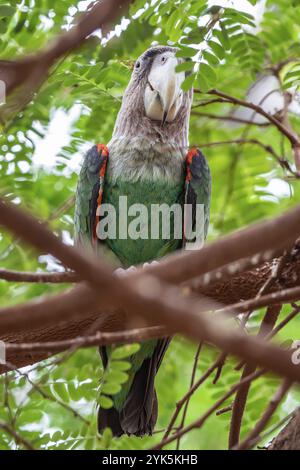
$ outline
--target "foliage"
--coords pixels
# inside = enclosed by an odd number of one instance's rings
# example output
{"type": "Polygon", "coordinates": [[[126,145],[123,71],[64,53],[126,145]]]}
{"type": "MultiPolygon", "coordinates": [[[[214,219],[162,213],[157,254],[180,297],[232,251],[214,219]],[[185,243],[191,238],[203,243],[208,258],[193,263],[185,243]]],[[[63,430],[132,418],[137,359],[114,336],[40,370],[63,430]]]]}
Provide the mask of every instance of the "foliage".
{"type": "MultiPolygon", "coordinates": [[[[0,137],[0,166],[1,174],[0,195],[26,207],[43,220],[61,237],[69,243],[73,237],[73,205],[64,211],[57,211],[74,195],[82,151],[92,143],[109,141],[124,89],[130,76],[132,63],[150,44],[175,44],[179,47],[178,56],[190,59],[181,67],[189,73],[184,84],[186,89],[193,85],[203,93],[194,94],[194,106],[200,105],[212,99],[206,91],[215,87],[233,96],[244,98],[258,74],[267,73],[281,62],[292,61],[280,74],[286,89],[299,84],[299,24],[295,21],[300,9],[299,1],[291,0],[268,0],[259,26],[253,15],[257,2],[252,0],[246,12],[236,7],[239,2],[224,2],[224,8],[204,0],[135,0],[128,15],[130,22],[123,22],[118,32],[102,45],[99,35],[92,35],[81,48],[67,57],[53,69],[49,78],[31,103],[3,127],[0,137]],[[63,121],[68,123],[63,140],[55,134],[63,121]]],[[[157,387],[160,405],[158,433],[151,437],[143,439],[125,437],[113,440],[109,429],[101,437],[96,434],[95,407],[97,401],[108,407],[112,404],[106,394],[116,394],[127,379],[128,362],[119,350],[104,375],[96,348],[78,350],[66,359],[63,354],[23,371],[23,376],[16,372],[0,378],[0,421],[11,423],[16,431],[39,449],[137,449],[146,448],[158,442],[174,410],[175,403],[188,390],[195,346],[178,337],[172,343],[157,378],[157,387]]],[[[300,196],[300,185],[263,148],[253,145],[224,144],[204,149],[212,171],[213,189],[209,238],[213,239],[258,220],[270,218],[296,204],[300,196]]],[[[48,0],[0,0],[0,57],[6,59],[34,51],[46,44],[63,28],[67,28],[90,2],[70,0],[55,2],[48,0]]],[[[266,144],[271,144],[277,153],[288,159],[293,167],[293,157],[289,144],[273,126],[242,125],[209,117],[204,114],[231,116],[232,107],[227,103],[214,102],[194,109],[190,125],[190,143],[199,145],[242,138],[257,139],[266,144]]],[[[54,259],[44,256],[39,257],[29,248],[21,245],[8,233],[0,233],[0,263],[3,268],[31,271],[61,269],[54,259]]],[[[210,378],[192,398],[187,417],[188,423],[210,406],[240,375],[234,368],[238,361],[229,359],[216,386],[210,378]]],[[[182,448],[225,448],[231,413],[213,417],[204,427],[185,436],[181,442],[182,448]]],[[[258,381],[252,386],[242,435],[254,425],[278,384],[278,379],[267,376],[258,381]]],[[[64,289],[64,285],[29,285],[0,282],[1,306],[17,303],[64,289]]],[[[206,346],[201,356],[197,374],[203,373],[216,357],[216,351],[206,346]]],[[[279,339],[300,338],[300,320],[295,318],[279,339]]],[[[0,449],[19,448],[10,435],[0,430],[0,449]]],[[[291,394],[273,419],[276,423],[294,405],[295,395],[291,394]]],[[[300,132],[299,116],[295,115],[289,117],[295,131],[300,132]]],[[[256,330],[262,312],[256,312],[251,327],[256,330]]]]}

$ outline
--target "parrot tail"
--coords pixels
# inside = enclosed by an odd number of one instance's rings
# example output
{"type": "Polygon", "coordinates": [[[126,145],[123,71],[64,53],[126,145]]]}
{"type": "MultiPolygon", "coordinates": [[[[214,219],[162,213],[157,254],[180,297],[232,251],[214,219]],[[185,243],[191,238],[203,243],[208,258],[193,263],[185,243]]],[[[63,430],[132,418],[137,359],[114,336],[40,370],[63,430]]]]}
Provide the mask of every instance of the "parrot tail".
{"type": "Polygon", "coordinates": [[[124,434],[139,436],[152,435],[157,419],[158,411],[158,403],[156,393],[154,386],[154,380],[165,351],[169,343],[169,339],[159,340],[152,356],[144,360],[140,369],[136,372],[129,392],[121,410],[118,410],[114,408],[108,409],[99,408],[98,413],[98,430],[100,434],[107,426],[111,429],[114,436],[118,437],[124,434]]]}

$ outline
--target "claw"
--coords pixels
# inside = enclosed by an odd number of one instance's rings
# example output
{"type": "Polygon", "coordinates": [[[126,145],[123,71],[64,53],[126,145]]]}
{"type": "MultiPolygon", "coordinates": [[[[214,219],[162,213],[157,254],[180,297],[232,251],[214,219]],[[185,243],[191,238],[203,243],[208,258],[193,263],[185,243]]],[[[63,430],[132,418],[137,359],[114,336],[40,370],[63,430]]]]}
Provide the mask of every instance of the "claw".
{"type": "Polygon", "coordinates": [[[117,268],[114,272],[115,275],[120,277],[124,277],[127,276],[128,273],[136,271],[138,269],[134,266],[130,266],[130,267],[126,269],[122,268],[117,268]]]}
{"type": "MultiPolygon", "coordinates": [[[[122,268],[118,268],[114,271],[114,275],[118,276],[119,277],[124,277],[131,273],[136,271],[138,267],[134,266],[130,266],[130,267],[126,269],[122,268]]],[[[143,269],[147,268],[154,265],[158,265],[159,263],[159,262],[155,260],[151,262],[145,262],[143,265],[143,269]]]]}
{"type": "Polygon", "coordinates": [[[153,261],[149,263],[150,262],[145,262],[143,265],[143,269],[144,269],[150,266],[157,265],[159,264],[159,262],[155,260],[153,261]]]}

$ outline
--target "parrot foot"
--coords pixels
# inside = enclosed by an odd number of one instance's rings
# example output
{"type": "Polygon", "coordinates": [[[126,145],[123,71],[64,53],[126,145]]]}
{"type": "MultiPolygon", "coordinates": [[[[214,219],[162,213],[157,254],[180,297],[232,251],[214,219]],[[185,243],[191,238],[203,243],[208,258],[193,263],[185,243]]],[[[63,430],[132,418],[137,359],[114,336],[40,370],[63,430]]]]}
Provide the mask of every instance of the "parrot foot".
{"type": "MultiPolygon", "coordinates": [[[[120,277],[122,277],[126,276],[131,273],[137,270],[137,267],[135,266],[130,266],[130,267],[126,269],[122,268],[117,268],[114,272],[114,274],[120,277]]],[[[158,265],[160,263],[157,261],[156,261],[149,262],[145,262],[143,265],[143,269],[154,265],[158,265]]]]}
{"type": "Polygon", "coordinates": [[[134,266],[130,266],[130,267],[126,269],[122,268],[117,268],[113,273],[119,277],[123,277],[128,275],[127,274],[135,271],[138,269],[134,266]]]}
{"type": "Polygon", "coordinates": [[[159,262],[155,260],[153,261],[149,263],[150,262],[145,262],[143,265],[143,269],[148,267],[158,265],[159,263],[159,262]]]}

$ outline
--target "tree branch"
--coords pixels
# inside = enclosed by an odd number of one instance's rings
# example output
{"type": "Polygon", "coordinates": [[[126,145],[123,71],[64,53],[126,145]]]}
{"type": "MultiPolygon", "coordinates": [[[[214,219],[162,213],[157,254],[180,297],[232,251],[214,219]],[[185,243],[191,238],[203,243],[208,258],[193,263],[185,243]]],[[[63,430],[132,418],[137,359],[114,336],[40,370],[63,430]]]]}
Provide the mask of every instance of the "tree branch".
{"type": "MultiPolygon", "coordinates": [[[[238,389],[233,405],[233,409],[232,413],[229,437],[229,447],[230,449],[237,445],[239,441],[241,425],[251,384],[250,382],[246,383],[238,389]]],[[[277,319],[279,315],[281,309],[281,305],[276,305],[268,308],[260,327],[258,335],[262,336],[266,336],[269,331],[274,327],[277,319]]],[[[252,363],[247,363],[244,368],[241,378],[241,382],[245,377],[254,373],[256,369],[256,365],[252,363]]]]}
{"type": "Polygon", "coordinates": [[[56,61],[79,46],[84,40],[87,37],[99,28],[107,27],[120,14],[122,10],[132,0],[102,0],[96,2],[92,8],[81,16],[77,24],[66,32],[62,33],[52,41],[50,45],[36,53],[15,61],[0,61],[0,79],[5,82],[7,96],[16,88],[27,81],[36,80],[39,75],[39,84],[43,78],[45,78],[48,70],[56,61]]]}
{"type": "MultiPolygon", "coordinates": [[[[217,329],[214,319],[206,310],[216,308],[216,303],[203,297],[195,299],[184,297],[178,294],[178,290],[152,274],[150,266],[147,273],[134,277],[122,279],[112,275],[112,268],[101,265],[99,261],[73,247],[66,246],[35,219],[15,206],[0,201],[0,222],[39,250],[48,251],[69,268],[73,269],[81,276],[88,281],[103,307],[124,306],[129,317],[139,318],[151,325],[162,324],[172,333],[180,332],[196,342],[207,341],[227,353],[239,356],[249,362],[256,362],[266,368],[293,381],[300,382],[300,371],[290,360],[289,353],[274,345],[267,345],[261,339],[248,336],[237,330],[228,328],[226,320],[218,315],[218,325],[217,329]]],[[[236,258],[241,252],[243,257],[246,251],[257,250],[257,246],[253,246],[251,238],[244,239],[245,233],[250,232],[256,240],[257,234],[264,227],[265,231],[262,238],[266,239],[266,231],[272,227],[271,239],[275,240],[275,248],[292,242],[292,236],[299,233],[299,207],[274,220],[240,232],[238,236],[240,242],[244,241],[245,247],[240,243],[236,243],[234,249],[231,245],[236,236],[226,237],[220,242],[214,244],[217,249],[213,256],[220,254],[220,258],[206,258],[205,254],[209,253],[213,244],[207,245],[202,251],[184,254],[185,260],[192,258],[189,266],[183,265],[183,272],[178,272],[178,261],[175,256],[176,272],[165,268],[175,263],[173,256],[160,265],[159,273],[171,276],[174,283],[174,276],[187,279],[193,269],[196,274],[201,274],[201,259],[203,271],[211,264],[214,269],[222,262],[228,263],[236,258]],[[279,220],[282,224],[274,231],[279,220]],[[219,249],[225,245],[229,250],[219,249]],[[194,265],[196,257],[198,262],[197,266],[194,265]],[[284,230],[281,229],[285,221],[284,230]],[[286,237],[281,240],[280,235],[286,237]]]]}
{"type": "MultiPolygon", "coordinates": [[[[215,120],[224,121],[234,122],[246,125],[253,125],[261,127],[266,127],[270,125],[270,123],[258,123],[250,120],[244,119],[229,115],[219,115],[212,113],[207,113],[201,112],[193,111],[192,110],[191,115],[215,120]]],[[[200,105],[195,104],[192,108],[193,109],[198,108],[196,107],[202,106],[200,105]]],[[[220,102],[227,103],[228,103],[227,99],[220,102]]],[[[211,104],[211,102],[207,102],[203,104],[206,105],[211,104]]]]}
{"type": "Polygon", "coordinates": [[[139,342],[147,340],[161,338],[169,335],[164,327],[150,327],[146,328],[134,329],[123,332],[118,332],[104,333],[98,332],[94,335],[79,337],[63,341],[58,341],[34,343],[6,343],[6,352],[27,352],[25,351],[34,352],[46,352],[50,353],[63,351],[67,349],[79,346],[83,347],[102,346],[114,344],[125,344],[135,342],[139,342]]]}
{"type": "Polygon", "coordinates": [[[198,419],[193,422],[183,429],[177,432],[172,436],[166,439],[164,439],[156,446],[152,450],[158,450],[182,436],[187,433],[194,429],[199,429],[215,411],[217,411],[220,406],[238,390],[240,386],[244,385],[246,383],[251,382],[262,376],[266,371],[264,370],[260,370],[250,375],[241,381],[232,386],[228,392],[224,395],[210,408],[198,419]]]}
{"type": "MultiPolygon", "coordinates": [[[[217,97],[225,102],[230,103],[251,109],[264,117],[278,129],[290,142],[294,155],[297,170],[300,171],[300,140],[298,135],[292,130],[275,117],[269,113],[265,111],[262,107],[251,102],[237,98],[215,89],[210,90],[206,93],[217,97]]],[[[199,89],[194,91],[198,93],[202,93],[199,89]]]]}
{"type": "Polygon", "coordinates": [[[291,384],[288,380],[284,380],[277,391],[274,397],[270,402],[269,405],[263,414],[261,418],[255,426],[254,428],[249,434],[236,448],[236,450],[246,450],[252,448],[259,440],[261,432],[263,431],[276,411],[281,402],[290,388],[291,384]]]}
{"type": "Polygon", "coordinates": [[[72,272],[24,272],[2,269],[0,269],[0,280],[3,280],[11,282],[41,283],[70,283],[77,282],[80,280],[79,276],[72,272]]]}
{"type": "Polygon", "coordinates": [[[206,143],[199,143],[196,145],[200,148],[206,148],[223,145],[256,145],[260,147],[272,156],[279,164],[283,168],[289,171],[294,176],[298,178],[300,177],[299,173],[294,171],[290,165],[287,159],[284,158],[277,154],[271,145],[266,145],[261,142],[257,139],[244,139],[235,139],[223,141],[210,142],[206,143]]]}
{"type": "Polygon", "coordinates": [[[271,443],[268,447],[268,450],[300,450],[300,407],[295,412],[293,417],[278,435],[271,443]]]}
{"type": "MultiPolygon", "coordinates": [[[[229,437],[229,448],[232,448],[238,445],[242,422],[251,383],[243,385],[237,392],[233,405],[232,417],[231,421],[229,437]]],[[[267,337],[273,329],[280,313],[282,305],[279,303],[274,305],[269,305],[259,329],[258,336],[263,337],[267,337]]],[[[289,260],[290,253],[286,253],[276,262],[270,275],[260,290],[257,297],[259,299],[263,294],[268,292],[279,276],[284,268],[285,264],[289,260]]],[[[256,370],[256,365],[252,363],[246,363],[241,378],[242,379],[252,373],[256,370]]]]}
{"type": "Polygon", "coordinates": [[[0,114],[0,121],[4,126],[34,98],[34,94],[42,85],[47,78],[50,69],[56,62],[81,45],[87,37],[99,28],[106,29],[120,14],[125,6],[129,4],[131,0],[102,0],[94,2],[93,6],[84,14],[82,14],[77,24],[67,31],[62,33],[52,41],[49,46],[35,53],[20,59],[11,61],[4,60],[0,62],[0,80],[5,83],[7,103],[1,107],[0,114]]]}
{"type": "Polygon", "coordinates": [[[167,439],[173,427],[182,408],[185,403],[187,403],[195,392],[211,375],[219,366],[219,365],[223,363],[224,359],[224,353],[221,353],[217,359],[199,379],[194,383],[190,387],[187,393],[183,397],[182,399],[177,402],[175,411],[172,416],[167,429],[163,437],[163,441],[167,439]]]}
{"type": "Polygon", "coordinates": [[[6,423],[4,422],[0,422],[0,429],[2,429],[4,431],[14,439],[16,443],[22,445],[25,449],[30,450],[35,450],[33,446],[30,442],[25,439],[20,435],[10,426],[6,423]]]}
{"type": "Polygon", "coordinates": [[[208,91],[208,94],[215,95],[221,98],[225,99],[233,104],[248,108],[253,110],[264,117],[276,127],[283,134],[287,137],[293,147],[296,146],[300,146],[300,141],[297,135],[292,132],[277,119],[272,115],[267,112],[260,106],[250,102],[240,99],[236,98],[232,96],[215,89],[208,91]]]}

